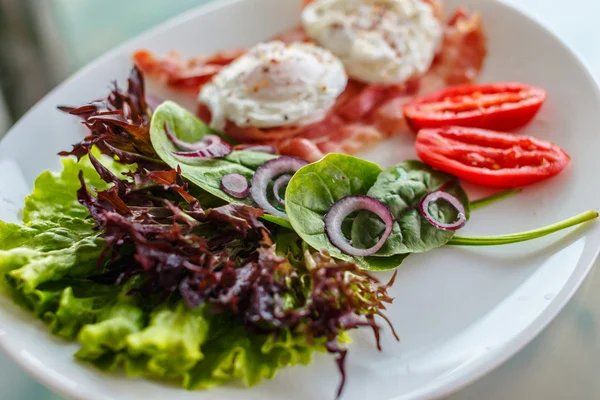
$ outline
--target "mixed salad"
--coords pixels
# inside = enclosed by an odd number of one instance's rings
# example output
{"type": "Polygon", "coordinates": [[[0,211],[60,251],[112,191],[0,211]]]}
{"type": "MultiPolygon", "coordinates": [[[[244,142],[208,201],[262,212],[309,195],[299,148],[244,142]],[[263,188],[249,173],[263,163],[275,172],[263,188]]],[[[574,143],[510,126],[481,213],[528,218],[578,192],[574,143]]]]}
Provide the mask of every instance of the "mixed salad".
{"type": "Polygon", "coordinates": [[[59,173],[45,172],[38,177],[32,194],[25,199],[22,225],[0,221],[0,271],[3,285],[14,300],[45,322],[53,334],[81,343],[76,357],[109,372],[122,366],[129,375],[175,380],[188,389],[211,388],[237,378],[250,387],[288,365],[309,364],[315,351],[333,353],[341,374],[337,395],[342,394],[350,331],[364,326],[372,329],[378,348],[382,321],[398,337],[384,311],[392,301],[387,289],[395,282],[380,282],[371,272],[397,269],[410,254],[427,252],[443,246],[482,246],[503,245],[535,239],[598,217],[594,210],[530,232],[491,237],[461,237],[455,233],[468,223],[471,211],[518,193],[521,188],[556,175],[569,166],[569,156],[558,145],[512,132],[533,120],[547,97],[546,91],[520,83],[474,84],[485,57],[485,38],[479,16],[459,9],[447,24],[442,22],[442,0],[318,0],[305,5],[302,27],[258,46],[185,61],[172,54],[160,60],[146,51],[137,51],[126,91],[115,85],[107,97],[78,107],[58,107],[82,120],[88,134],[70,150],[62,152],[63,170],[59,173]],[[418,160],[407,160],[386,169],[351,154],[390,136],[415,134],[418,160]],[[144,75],[198,98],[199,110],[190,110],[146,93],[144,75]],[[462,180],[499,189],[498,194],[472,202],[461,185],[462,180]]]}

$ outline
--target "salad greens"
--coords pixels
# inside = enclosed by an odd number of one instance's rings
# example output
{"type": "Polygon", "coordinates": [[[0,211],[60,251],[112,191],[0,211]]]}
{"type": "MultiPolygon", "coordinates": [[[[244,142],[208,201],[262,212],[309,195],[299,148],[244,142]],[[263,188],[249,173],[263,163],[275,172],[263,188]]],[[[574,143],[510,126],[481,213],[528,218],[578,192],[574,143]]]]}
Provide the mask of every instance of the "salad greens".
{"type": "Polygon", "coordinates": [[[148,312],[138,305],[130,303],[129,297],[123,294],[122,300],[105,310],[95,323],[86,325],[78,335],[83,347],[76,354],[77,358],[90,362],[102,370],[111,371],[122,365],[129,376],[141,376],[178,380],[185,389],[206,389],[224,384],[233,379],[238,379],[248,386],[253,386],[265,378],[272,379],[280,368],[290,365],[311,363],[314,351],[324,351],[321,343],[307,343],[306,337],[295,335],[286,330],[277,338],[271,335],[256,335],[249,333],[243,325],[235,322],[231,315],[215,315],[203,307],[191,310],[182,302],[162,305],[154,311],[148,312]]]}
{"type": "Polygon", "coordinates": [[[192,143],[200,141],[203,136],[214,133],[204,123],[191,113],[175,103],[167,100],[159,106],[154,112],[150,127],[150,134],[153,146],[160,158],[172,168],[181,168],[181,174],[193,184],[213,195],[230,203],[236,203],[252,205],[251,198],[239,199],[231,196],[221,189],[221,181],[224,176],[230,174],[239,174],[251,180],[256,169],[277,156],[272,154],[250,151],[235,151],[223,158],[205,159],[201,163],[187,164],[174,156],[171,152],[177,150],[168,138],[165,132],[165,123],[168,124],[173,133],[180,139],[192,143]]]}
{"type": "MultiPolygon", "coordinates": [[[[316,249],[326,249],[333,257],[356,262],[365,269],[375,271],[397,268],[404,259],[411,253],[428,251],[446,244],[455,232],[441,230],[428,223],[417,207],[422,199],[429,193],[442,189],[454,195],[469,209],[468,198],[453,176],[438,172],[417,161],[409,161],[382,171],[376,164],[351,156],[331,153],[322,159],[299,170],[290,181],[286,193],[286,211],[294,229],[307,244],[316,249]],[[335,202],[349,195],[368,195],[388,206],[396,220],[392,234],[382,249],[370,257],[352,257],[343,253],[331,243],[326,233],[324,217],[335,202]]],[[[347,220],[346,234],[358,248],[369,248],[377,242],[385,227],[379,218],[367,211],[361,211],[355,217],[347,220]]],[[[451,222],[457,218],[457,211],[446,203],[429,207],[431,211],[440,221],[451,222]]]]}
{"type": "MultiPolygon", "coordinates": [[[[428,222],[419,209],[419,205],[423,198],[430,193],[440,190],[447,192],[459,199],[465,208],[467,219],[469,215],[469,201],[466,194],[459,184],[455,177],[441,172],[435,171],[430,167],[418,161],[407,161],[396,166],[388,168],[379,175],[376,182],[366,194],[380,201],[389,208],[396,221],[391,235],[384,246],[374,256],[385,257],[401,254],[425,252],[444,245],[454,236],[455,232],[439,229],[428,222]]],[[[351,237],[353,244],[360,248],[368,248],[374,245],[385,228],[381,221],[371,213],[363,211],[354,219],[352,224],[351,237]]],[[[454,222],[457,218],[457,210],[446,202],[440,202],[430,205],[430,213],[439,221],[447,223],[454,222]]]]}
{"type": "MultiPolygon", "coordinates": [[[[53,319],[65,288],[59,286],[40,291],[40,286],[56,280],[75,280],[83,278],[95,270],[96,262],[103,248],[103,242],[98,233],[93,230],[94,224],[86,219],[88,211],[76,202],[77,178],[80,170],[89,171],[91,167],[66,159],[63,163],[63,171],[59,176],[46,171],[36,179],[33,193],[25,199],[22,225],[0,222],[0,271],[3,275],[5,286],[19,303],[33,310],[36,315],[42,318],[53,319]]],[[[95,173],[89,180],[101,188],[104,184],[95,173]]],[[[60,318],[55,321],[55,330],[60,330],[60,318]]],[[[73,293],[67,293],[63,302],[68,302],[68,298],[73,293]]]]}
{"type": "MultiPolygon", "coordinates": [[[[92,221],[86,208],[77,202],[78,174],[82,170],[88,183],[98,189],[109,187],[100,178],[86,157],[79,163],[71,159],[63,159],[63,171],[59,174],[44,172],[36,181],[32,195],[26,198],[22,225],[0,222],[0,270],[3,286],[17,303],[29,309],[49,326],[52,333],[66,339],[78,339],[82,346],[75,356],[109,372],[122,364],[129,375],[176,379],[189,389],[214,387],[235,378],[251,386],[266,378],[272,378],[277,370],[288,365],[309,364],[315,351],[324,351],[323,342],[308,343],[306,336],[285,331],[277,337],[248,332],[244,325],[229,315],[211,313],[205,306],[190,310],[182,300],[169,301],[152,310],[142,296],[129,293],[141,283],[139,278],[118,286],[95,283],[87,278],[97,273],[97,262],[106,244],[92,221]]],[[[128,170],[104,157],[103,162],[116,172],[128,170]]]]}
{"type": "MultiPolygon", "coordinates": [[[[206,159],[201,162],[196,161],[192,164],[186,164],[171,154],[177,149],[167,136],[165,130],[165,123],[169,126],[173,133],[181,140],[192,143],[200,141],[207,134],[217,134],[193,114],[172,101],[164,101],[154,112],[150,127],[150,135],[154,149],[160,158],[172,168],[180,168],[182,176],[201,189],[212,195],[229,203],[253,205],[251,197],[240,199],[232,196],[221,189],[221,181],[224,176],[230,174],[239,174],[245,177],[250,181],[256,170],[266,162],[278,156],[272,154],[261,152],[242,150],[235,151],[223,158],[213,159],[206,159]]],[[[261,218],[287,228],[292,228],[287,220],[277,216],[265,215],[261,218]]]]}
{"type": "MultiPolygon", "coordinates": [[[[82,346],[75,356],[108,372],[122,366],[129,375],[175,380],[190,389],[213,387],[237,378],[248,386],[273,377],[280,368],[296,364],[309,364],[315,351],[336,354],[338,366],[343,373],[348,330],[364,326],[372,328],[378,340],[380,328],[375,319],[391,300],[386,287],[351,263],[340,263],[327,256],[297,247],[293,260],[276,255],[279,230],[275,224],[268,228],[258,220],[263,210],[239,204],[220,205],[204,188],[184,180],[176,169],[167,169],[152,148],[141,74],[134,69],[126,93],[115,87],[108,98],[79,108],[67,107],[60,108],[85,120],[90,134],[63,155],[74,155],[80,160],[64,159],[62,173],[44,172],[36,181],[33,194],[26,198],[22,225],[0,222],[0,274],[2,286],[14,300],[48,324],[52,333],[69,340],[77,339],[82,346]],[[200,202],[219,204],[218,208],[202,208],[200,202]]],[[[243,151],[229,163],[252,169],[243,151]]],[[[290,243],[300,241],[291,230],[280,230],[290,243]]],[[[248,154],[250,161],[261,154],[248,154]]]]}
{"type": "MultiPolygon", "coordinates": [[[[299,170],[293,177],[288,186],[285,194],[286,212],[293,228],[300,237],[309,245],[315,249],[325,249],[334,257],[339,259],[358,262],[362,267],[368,270],[380,270],[396,268],[405,256],[390,260],[371,260],[371,257],[361,258],[352,257],[343,253],[330,242],[325,231],[324,216],[335,202],[346,196],[366,194],[375,183],[382,170],[378,165],[355,157],[339,154],[329,154],[320,161],[309,165],[299,170]]],[[[349,222],[348,231],[352,228],[349,222]]]]}

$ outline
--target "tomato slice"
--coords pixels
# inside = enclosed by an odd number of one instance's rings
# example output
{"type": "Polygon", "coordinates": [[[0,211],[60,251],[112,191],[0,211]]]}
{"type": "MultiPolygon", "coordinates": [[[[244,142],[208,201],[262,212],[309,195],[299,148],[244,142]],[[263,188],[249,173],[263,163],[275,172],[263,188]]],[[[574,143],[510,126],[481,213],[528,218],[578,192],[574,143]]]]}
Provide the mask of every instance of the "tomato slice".
{"type": "Polygon", "coordinates": [[[415,100],[405,105],[404,113],[410,127],[416,132],[424,128],[434,128],[449,125],[456,125],[504,131],[508,131],[522,127],[531,121],[541,108],[547,96],[545,90],[519,83],[499,83],[482,85],[463,85],[447,88],[415,100]]]}
{"type": "Polygon", "coordinates": [[[443,128],[425,129],[418,132],[416,143],[416,151],[420,159],[435,168],[469,182],[489,187],[508,188],[522,187],[554,176],[561,172],[570,162],[568,154],[555,144],[528,136],[519,136],[511,134],[473,128],[451,126],[443,128]]]}

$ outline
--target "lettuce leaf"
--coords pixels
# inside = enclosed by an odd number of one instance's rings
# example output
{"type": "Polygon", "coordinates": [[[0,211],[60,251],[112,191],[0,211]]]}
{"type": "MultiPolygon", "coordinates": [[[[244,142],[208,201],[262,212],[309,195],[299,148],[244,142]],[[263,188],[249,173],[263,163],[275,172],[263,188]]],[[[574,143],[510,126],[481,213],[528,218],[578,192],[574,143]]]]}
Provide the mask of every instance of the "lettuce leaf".
{"type": "Polygon", "coordinates": [[[90,362],[102,370],[113,371],[122,365],[129,376],[142,376],[180,381],[186,389],[208,389],[238,379],[248,386],[255,385],[265,378],[272,379],[279,368],[299,364],[310,364],[314,351],[324,351],[323,343],[308,343],[304,335],[294,335],[289,332],[284,332],[278,336],[252,334],[238,321],[233,320],[230,315],[215,315],[203,307],[191,310],[181,301],[173,305],[164,305],[149,314],[149,324],[143,327],[143,311],[130,303],[125,306],[120,301],[94,324],[86,325],[78,336],[83,348],[75,355],[80,359],[90,362]]]}
{"type": "Polygon", "coordinates": [[[188,389],[206,389],[220,385],[234,379],[239,379],[247,386],[255,385],[264,379],[271,379],[275,376],[278,369],[288,366],[300,364],[307,365],[311,363],[315,351],[324,351],[323,343],[308,343],[304,335],[294,335],[287,331],[282,332],[278,337],[270,335],[249,335],[242,326],[229,326],[217,323],[213,325],[221,326],[207,343],[204,358],[185,377],[183,386],[188,389]]]}
{"type": "Polygon", "coordinates": [[[133,297],[125,296],[118,301],[103,310],[95,323],[84,326],[79,333],[78,338],[82,345],[81,349],[77,352],[76,357],[92,362],[101,369],[109,371],[113,370],[119,365],[119,353],[127,349],[127,341],[129,336],[141,331],[144,327],[144,312],[135,302],[133,297]]]}
{"type": "Polygon", "coordinates": [[[59,175],[48,171],[41,174],[35,182],[33,193],[25,199],[25,207],[23,211],[23,224],[13,224],[0,221],[0,271],[4,287],[18,303],[32,310],[37,316],[42,317],[45,313],[55,311],[59,306],[62,294],[66,286],[60,287],[55,286],[52,290],[39,290],[44,283],[65,279],[85,278],[95,271],[97,259],[103,248],[103,241],[93,229],[94,225],[92,221],[87,220],[87,210],[77,202],[78,175],[81,170],[90,182],[99,187],[105,186],[89,163],[84,161],[79,163],[71,159],[64,159],[63,170],[59,175]]]}
{"type": "Polygon", "coordinates": [[[49,326],[51,332],[56,335],[68,339],[74,339],[84,325],[94,322],[101,311],[105,307],[114,300],[112,295],[108,295],[89,297],[76,297],[72,287],[68,287],[60,291],[43,291],[42,293],[49,295],[56,295],[58,298],[58,304],[55,311],[49,311],[45,312],[42,318],[49,326]]]}
{"type": "MultiPolygon", "coordinates": [[[[32,194],[26,198],[22,224],[13,224],[0,221],[0,273],[2,286],[18,304],[30,310],[47,324],[52,334],[70,340],[78,339],[82,346],[75,356],[105,371],[112,371],[122,366],[128,375],[175,380],[188,389],[207,389],[237,378],[250,387],[265,378],[273,378],[278,369],[289,365],[310,363],[314,351],[324,351],[323,343],[308,343],[302,333],[283,332],[278,337],[249,333],[242,323],[228,314],[215,314],[203,306],[192,311],[180,300],[172,299],[153,310],[147,300],[131,294],[139,279],[117,287],[98,284],[86,279],[91,275],[97,274],[96,261],[105,246],[85,208],[78,203],[76,193],[79,188],[78,174],[82,170],[88,183],[99,189],[107,188],[86,158],[79,163],[72,159],[64,159],[62,173],[44,172],[38,177],[32,194]]],[[[123,172],[125,167],[103,157],[102,162],[115,173],[123,172]]]]}
{"type": "Polygon", "coordinates": [[[188,371],[202,359],[201,345],[205,343],[209,328],[209,322],[204,316],[202,307],[191,311],[183,302],[179,302],[175,307],[162,306],[151,314],[149,324],[143,331],[127,336],[128,353],[135,357],[143,356],[147,358],[147,368],[149,373],[162,377],[177,376],[188,371]]]}

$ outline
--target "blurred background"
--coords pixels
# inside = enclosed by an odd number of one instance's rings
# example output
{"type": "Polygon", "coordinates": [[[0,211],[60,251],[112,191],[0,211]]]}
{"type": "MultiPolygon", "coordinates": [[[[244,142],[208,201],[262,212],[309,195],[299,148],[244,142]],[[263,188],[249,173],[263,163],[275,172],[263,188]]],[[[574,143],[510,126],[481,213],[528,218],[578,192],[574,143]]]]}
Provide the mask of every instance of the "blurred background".
{"type": "Polygon", "coordinates": [[[0,137],[9,126],[50,90],[67,77],[106,51],[141,32],[179,13],[211,0],[178,0],[174,1],[156,0],[0,0],[0,137]]]}

